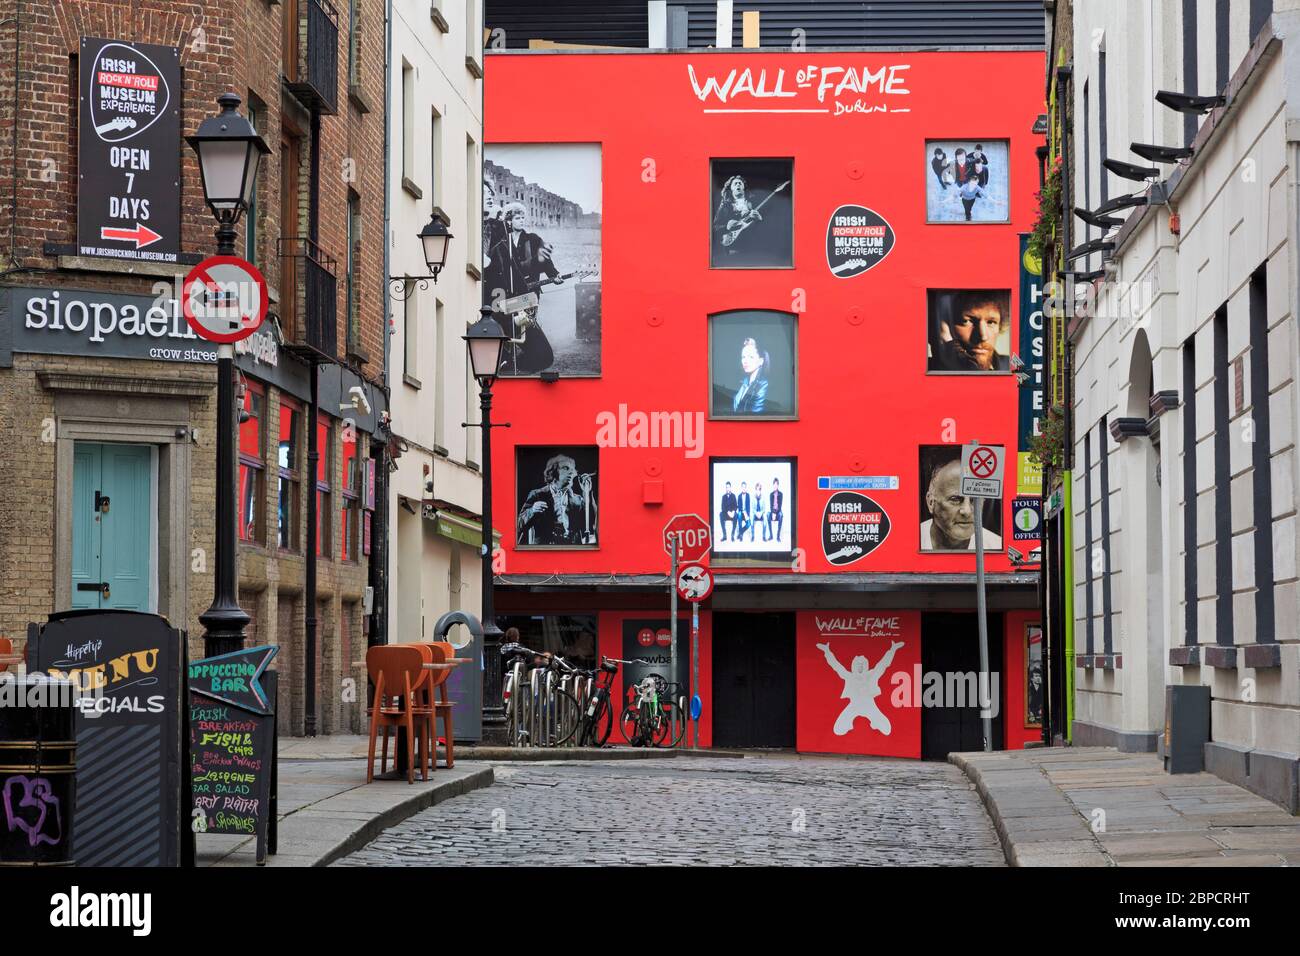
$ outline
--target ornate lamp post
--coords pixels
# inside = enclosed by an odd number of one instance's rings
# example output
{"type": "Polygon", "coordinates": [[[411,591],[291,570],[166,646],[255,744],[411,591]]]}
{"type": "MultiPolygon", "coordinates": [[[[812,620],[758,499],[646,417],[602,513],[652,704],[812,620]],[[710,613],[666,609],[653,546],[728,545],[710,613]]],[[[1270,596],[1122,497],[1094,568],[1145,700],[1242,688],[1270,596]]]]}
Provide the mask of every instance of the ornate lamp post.
{"type": "MultiPolygon", "coordinates": [[[[249,616],[239,607],[237,591],[237,529],[235,463],[235,381],[233,344],[218,345],[216,547],[214,598],[211,606],[199,618],[205,629],[205,655],[214,656],[242,649],[249,616]]],[[[254,191],[261,157],[271,151],[247,119],[235,111],[242,101],[238,95],[226,92],[217,99],[223,111],[203,121],[195,134],[186,139],[198,156],[205,198],[217,221],[217,255],[235,255],[235,224],[248,206],[254,191]]]]}
{"type": "Polygon", "coordinates": [[[483,656],[484,661],[482,735],[483,743],[505,744],[505,719],[502,695],[502,666],[499,652],[502,633],[495,622],[492,543],[491,428],[505,426],[491,423],[491,389],[500,367],[501,355],[507,336],[492,316],[492,309],[485,305],[480,311],[481,317],[465,334],[472,372],[480,387],[482,442],[482,539],[481,550],[482,572],[482,619],[484,639],[483,656]]]}
{"type": "Polygon", "coordinates": [[[446,262],[450,241],[453,237],[446,224],[434,214],[418,234],[430,277],[388,276],[390,297],[403,302],[417,288],[423,291],[428,287],[429,277],[436,284],[438,277],[446,262]]]}

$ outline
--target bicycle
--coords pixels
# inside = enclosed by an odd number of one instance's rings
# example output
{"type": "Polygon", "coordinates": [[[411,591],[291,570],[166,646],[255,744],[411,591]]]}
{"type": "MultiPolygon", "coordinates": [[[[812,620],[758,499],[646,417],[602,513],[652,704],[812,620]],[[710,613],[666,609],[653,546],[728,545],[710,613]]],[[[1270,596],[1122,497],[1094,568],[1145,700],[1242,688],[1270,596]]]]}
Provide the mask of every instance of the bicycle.
{"type": "Polygon", "coordinates": [[[628,690],[629,701],[620,718],[620,731],[631,746],[669,746],[668,741],[673,732],[668,714],[660,702],[661,697],[668,693],[668,683],[660,674],[650,674],[628,690]]]}
{"type": "Polygon", "coordinates": [[[518,643],[502,645],[501,656],[512,659],[503,679],[503,704],[505,711],[508,737],[511,746],[537,746],[558,747],[568,743],[576,732],[582,711],[577,699],[567,687],[578,671],[560,656],[532,650],[518,643]],[[545,664],[528,669],[528,660],[543,659],[545,664]]]}
{"type": "Polygon", "coordinates": [[[579,745],[600,747],[606,744],[612,732],[613,722],[613,708],[610,702],[612,686],[620,661],[602,657],[598,672],[584,672],[587,677],[588,694],[583,704],[583,711],[578,740],[579,745]]]}

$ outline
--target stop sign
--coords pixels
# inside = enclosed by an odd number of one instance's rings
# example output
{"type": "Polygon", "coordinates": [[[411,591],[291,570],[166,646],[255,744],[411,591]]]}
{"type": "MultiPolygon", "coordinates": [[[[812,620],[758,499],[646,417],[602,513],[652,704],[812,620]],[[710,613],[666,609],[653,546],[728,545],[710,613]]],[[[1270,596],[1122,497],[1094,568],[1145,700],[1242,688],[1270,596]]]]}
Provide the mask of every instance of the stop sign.
{"type": "Polygon", "coordinates": [[[672,555],[672,542],[669,536],[674,535],[679,549],[678,554],[681,561],[691,563],[703,561],[711,547],[710,525],[696,514],[679,514],[670,519],[663,529],[663,543],[666,554],[672,555]]]}

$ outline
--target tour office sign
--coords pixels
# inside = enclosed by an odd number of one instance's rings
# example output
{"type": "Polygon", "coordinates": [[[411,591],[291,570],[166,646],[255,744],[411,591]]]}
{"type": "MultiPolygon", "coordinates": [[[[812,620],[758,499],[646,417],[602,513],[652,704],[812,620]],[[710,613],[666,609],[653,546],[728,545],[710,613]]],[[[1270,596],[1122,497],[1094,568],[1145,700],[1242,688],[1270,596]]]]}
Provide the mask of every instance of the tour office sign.
{"type": "Polygon", "coordinates": [[[176,264],[180,249],[180,110],[181,76],[178,48],[84,37],[80,46],[78,165],[78,218],[77,245],[78,255],[176,264]]]}

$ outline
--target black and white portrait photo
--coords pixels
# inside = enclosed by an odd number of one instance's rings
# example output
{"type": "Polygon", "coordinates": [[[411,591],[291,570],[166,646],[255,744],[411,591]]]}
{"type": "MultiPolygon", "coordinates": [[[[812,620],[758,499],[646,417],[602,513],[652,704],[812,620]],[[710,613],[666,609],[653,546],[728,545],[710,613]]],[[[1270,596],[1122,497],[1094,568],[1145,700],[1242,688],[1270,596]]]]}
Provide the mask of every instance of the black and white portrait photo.
{"type": "Polygon", "coordinates": [[[497,321],[511,338],[503,349],[501,376],[535,376],[551,370],[563,376],[598,376],[601,371],[601,149],[599,144],[488,144],[485,148],[483,196],[483,303],[492,307],[497,321]]]}
{"type": "Polygon", "coordinates": [[[598,495],[597,474],[598,448],[594,446],[521,446],[516,449],[517,547],[595,547],[598,543],[598,495]]]}
{"type": "Polygon", "coordinates": [[[1004,223],[1009,221],[1009,143],[1005,140],[928,140],[925,145],[927,222],[932,223],[1004,223]]]}
{"type": "Polygon", "coordinates": [[[1010,292],[1005,290],[928,290],[927,297],[928,350],[927,367],[929,372],[960,373],[1010,372],[1011,335],[1010,292]]]}
{"type": "Polygon", "coordinates": [[[919,451],[919,479],[920,551],[925,552],[975,552],[977,529],[983,536],[984,549],[990,552],[1002,552],[1002,499],[971,498],[961,494],[961,444],[921,445],[919,451]]]}
{"type": "Polygon", "coordinates": [[[716,314],[709,317],[710,417],[717,419],[794,419],[797,415],[797,323],[794,314],[762,310],[743,310],[716,314]]]}
{"type": "Polygon", "coordinates": [[[715,557],[746,557],[758,560],[787,561],[795,545],[795,460],[790,458],[712,458],[710,462],[710,497],[714,539],[712,552],[715,557]]]}
{"type": "Polygon", "coordinates": [[[793,266],[793,161],[789,159],[712,159],[711,164],[711,268],[789,268],[793,266]]]}
{"type": "Polygon", "coordinates": [[[1025,624],[1024,650],[1025,670],[1025,706],[1024,723],[1026,728],[1041,726],[1045,693],[1044,684],[1045,677],[1043,667],[1042,628],[1039,623],[1025,624]]]}

